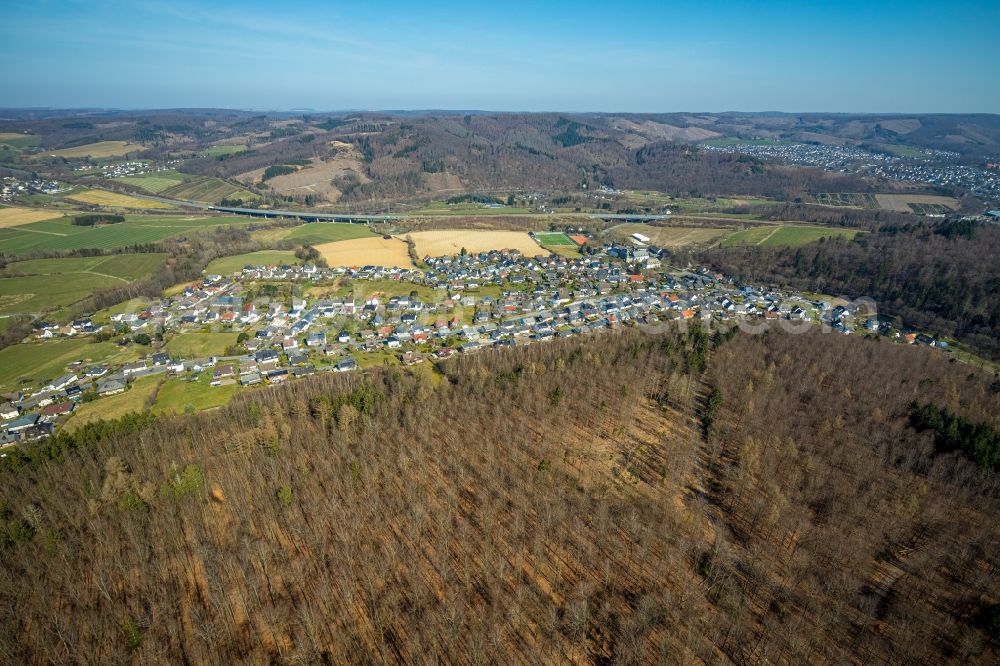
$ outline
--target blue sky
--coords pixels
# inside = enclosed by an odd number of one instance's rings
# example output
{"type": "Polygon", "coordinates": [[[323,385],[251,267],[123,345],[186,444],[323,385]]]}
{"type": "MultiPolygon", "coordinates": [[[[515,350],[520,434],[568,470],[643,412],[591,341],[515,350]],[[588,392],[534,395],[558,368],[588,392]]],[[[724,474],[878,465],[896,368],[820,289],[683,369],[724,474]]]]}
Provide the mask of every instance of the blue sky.
{"type": "Polygon", "coordinates": [[[1000,2],[709,2],[519,2],[424,2],[255,0],[206,2],[143,0],[11,0],[0,5],[0,106],[159,108],[166,107],[224,107],[266,109],[461,109],[595,111],[667,111],[1000,112],[1000,51],[997,47],[1000,2]]]}

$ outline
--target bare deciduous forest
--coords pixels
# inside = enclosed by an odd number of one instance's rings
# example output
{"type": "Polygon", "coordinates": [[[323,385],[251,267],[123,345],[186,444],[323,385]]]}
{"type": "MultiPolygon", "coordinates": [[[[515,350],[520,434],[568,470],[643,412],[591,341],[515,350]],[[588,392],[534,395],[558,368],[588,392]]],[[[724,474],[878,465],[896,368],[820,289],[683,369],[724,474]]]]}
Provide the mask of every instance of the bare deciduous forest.
{"type": "Polygon", "coordinates": [[[933,435],[909,427],[910,403],[933,404],[973,421],[1000,426],[995,378],[922,350],[826,334],[709,335],[697,330],[648,336],[633,330],[452,359],[430,373],[386,368],[354,376],[325,376],[239,396],[228,408],[195,415],[161,418],[134,433],[56,441],[64,449],[4,471],[0,653],[7,662],[283,662],[891,663],[994,662],[998,656],[998,481],[959,453],[935,451],[933,435]]]}

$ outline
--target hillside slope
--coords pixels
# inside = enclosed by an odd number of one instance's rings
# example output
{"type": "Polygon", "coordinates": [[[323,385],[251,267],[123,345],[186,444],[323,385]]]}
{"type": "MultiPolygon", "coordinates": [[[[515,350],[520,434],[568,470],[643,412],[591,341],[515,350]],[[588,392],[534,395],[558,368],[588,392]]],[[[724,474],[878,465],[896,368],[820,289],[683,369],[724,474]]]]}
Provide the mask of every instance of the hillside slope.
{"type": "Polygon", "coordinates": [[[997,424],[998,399],[990,380],[921,350],[818,334],[717,337],[718,348],[697,328],[687,334],[650,335],[632,331],[475,355],[412,373],[386,369],[366,375],[320,377],[246,395],[218,412],[156,420],[136,419],[57,440],[4,478],[5,539],[0,554],[0,653],[6,661],[212,661],[443,662],[740,663],[993,661],[998,655],[987,631],[999,598],[995,483],[959,454],[936,454],[929,434],[907,426],[906,403],[912,399],[947,407],[967,418],[997,424]]]}

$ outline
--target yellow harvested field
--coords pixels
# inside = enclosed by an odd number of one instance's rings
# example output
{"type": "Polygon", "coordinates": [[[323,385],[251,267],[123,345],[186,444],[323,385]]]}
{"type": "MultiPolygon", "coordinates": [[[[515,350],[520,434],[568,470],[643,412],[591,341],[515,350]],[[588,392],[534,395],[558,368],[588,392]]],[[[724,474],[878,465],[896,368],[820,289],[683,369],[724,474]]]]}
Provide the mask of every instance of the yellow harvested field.
{"type": "Polygon", "coordinates": [[[387,267],[395,267],[412,268],[413,264],[409,256],[406,243],[398,239],[386,239],[379,237],[336,241],[315,246],[330,267],[350,267],[372,265],[387,267]]]}
{"type": "Polygon", "coordinates": [[[88,190],[83,192],[73,194],[66,198],[74,201],[109,207],[140,209],[163,209],[170,208],[169,205],[159,202],[101,190],[88,190]]]}
{"type": "Polygon", "coordinates": [[[145,146],[124,141],[103,141],[84,145],[52,151],[44,154],[66,157],[90,157],[97,158],[123,156],[129,153],[145,150],[145,146]]]}
{"type": "Polygon", "coordinates": [[[0,208],[0,228],[7,228],[55,218],[62,217],[63,213],[58,211],[24,208],[11,207],[9,208],[0,208]]]}
{"type": "Polygon", "coordinates": [[[517,250],[527,256],[549,255],[548,251],[539,246],[526,232],[509,231],[450,229],[448,230],[434,230],[414,232],[406,235],[412,239],[416,246],[416,252],[419,257],[452,255],[459,254],[462,248],[471,253],[504,249],[517,250]]]}
{"type": "Polygon", "coordinates": [[[875,197],[878,203],[883,209],[902,212],[911,212],[911,208],[908,205],[909,203],[939,205],[955,210],[959,207],[959,202],[954,198],[945,196],[933,195],[907,194],[876,194],[875,197]]]}

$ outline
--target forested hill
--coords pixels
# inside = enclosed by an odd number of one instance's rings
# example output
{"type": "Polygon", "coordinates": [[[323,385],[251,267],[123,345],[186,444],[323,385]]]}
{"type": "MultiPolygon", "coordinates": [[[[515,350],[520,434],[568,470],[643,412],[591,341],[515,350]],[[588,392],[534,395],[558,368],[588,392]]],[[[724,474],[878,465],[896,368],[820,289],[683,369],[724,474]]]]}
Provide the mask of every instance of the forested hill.
{"type": "Polygon", "coordinates": [[[952,336],[994,359],[1000,359],[1000,235],[1000,226],[968,222],[937,223],[882,226],[870,233],[857,236],[854,240],[830,239],[798,248],[783,248],[754,246],[711,250],[699,254],[699,259],[730,275],[742,277],[754,282],[764,282],[851,298],[868,297],[875,299],[881,312],[901,317],[904,324],[941,335],[952,336]]]}
{"type": "MultiPolygon", "coordinates": [[[[708,149],[739,143],[845,148],[872,156],[911,155],[920,165],[933,154],[949,163],[980,169],[1000,152],[1000,115],[880,115],[728,113],[718,114],[636,114],[372,112],[322,114],[254,113],[230,110],[163,110],[78,112],[9,111],[0,121],[0,131],[24,135],[24,147],[3,152],[2,165],[73,178],[73,155],[89,146],[119,141],[132,157],[167,162],[182,172],[261,184],[261,176],[285,196],[301,194],[301,184],[287,177],[302,168],[301,179],[318,188],[321,200],[350,204],[390,202],[460,191],[577,190],[605,185],[623,189],[650,189],[675,195],[763,196],[789,201],[815,193],[867,193],[887,186],[876,177],[850,175],[832,162],[822,160],[783,164],[784,157],[722,153],[708,149]]],[[[971,191],[967,183],[945,188],[960,198],[971,191]]]]}
{"type": "Polygon", "coordinates": [[[346,662],[629,663],[995,663],[1000,654],[998,482],[974,453],[943,445],[934,428],[951,419],[995,439],[1000,402],[996,380],[923,349],[828,334],[710,335],[697,329],[656,335],[630,330],[479,354],[407,370],[385,368],[354,376],[327,375],[242,395],[218,411],[185,416],[131,418],[60,435],[4,462],[0,597],[0,655],[9,662],[346,662]]]}
{"type": "Polygon", "coordinates": [[[859,178],[815,169],[775,165],[749,156],[708,153],[668,138],[640,136],[609,125],[607,119],[574,119],[555,114],[503,114],[493,115],[366,119],[357,119],[316,135],[318,140],[303,143],[299,135],[273,142],[265,149],[246,151],[223,160],[207,157],[187,161],[181,169],[194,173],[231,177],[282,161],[315,157],[316,151],[332,139],[350,144],[360,154],[363,177],[342,179],[336,184],[344,193],[343,201],[357,201],[405,198],[425,193],[446,175],[458,179],[451,184],[471,190],[552,189],[578,190],[584,183],[592,188],[602,185],[626,188],[655,189],[676,194],[732,193],[787,197],[811,191],[864,191],[871,187],[859,178]]]}

